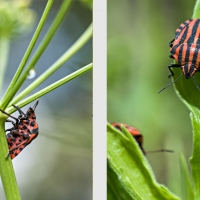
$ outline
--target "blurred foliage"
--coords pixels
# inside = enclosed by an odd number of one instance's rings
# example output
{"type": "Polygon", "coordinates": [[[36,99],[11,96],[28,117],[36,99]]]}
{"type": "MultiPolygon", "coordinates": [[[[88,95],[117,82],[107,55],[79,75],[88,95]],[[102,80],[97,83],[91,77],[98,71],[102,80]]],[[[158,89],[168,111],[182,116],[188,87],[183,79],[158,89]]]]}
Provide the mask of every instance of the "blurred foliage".
{"type": "Polygon", "coordinates": [[[16,0],[14,1],[0,0],[0,35],[9,38],[18,37],[25,34],[26,33],[32,28],[33,24],[35,21],[35,12],[27,7],[29,6],[31,1],[29,0],[16,0]]]}
{"type": "Polygon", "coordinates": [[[192,133],[188,110],[177,97],[172,86],[171,86],[158,95],[158,91],[172,81],[167,77],[170,74],[167,66],[174,61],[169,58],[169,48],[168,43],[173,39],[176,28],[183,22],[192,17],[195,0],[191,1],[173,1],[171,0],[167,1],[161,0],[143,2],[138,0],[133,0],[118,1],[110,0],[108,3],[108,60],[107,68],[108,80],[108,121],[122,122],[137,127],[142,133],[144,137],[144,147],[146,151],[164,148],[175,150],[175,154],[169,154],[163,153],[146,155],[156,176],[157,181],[164,184],[173,192],[181,197],[181,191],[179,161],[179,152],[183,153],[187,160],[191,156],[192,146],[192,133]]]}
{"type": "Polygon", "coordinates": [[[90,8],[91,9],[92,9],[93,1],[91,0],[80,0],[81,3],[86,6],[90,8]]]}

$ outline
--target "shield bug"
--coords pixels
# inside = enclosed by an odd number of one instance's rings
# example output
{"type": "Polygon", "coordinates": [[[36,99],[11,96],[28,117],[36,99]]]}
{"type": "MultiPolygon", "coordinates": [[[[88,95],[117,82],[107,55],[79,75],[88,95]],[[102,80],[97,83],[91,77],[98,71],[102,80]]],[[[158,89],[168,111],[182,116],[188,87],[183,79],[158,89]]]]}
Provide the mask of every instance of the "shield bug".
{"type": "Polygon", "coordinates": [[[15,122],[9,119],[6,120],[6,122],[9,122],[13,124],[13,127],[4,131],[9,131],[7,135],[6,135],[8,143],[9,150],[8,154],[6,158],[10,155],[12,159],[16,157],[20,152],[38,136],[38,125],[36,121],[36,119],[35,110],[38,104],[39,100],[38,99],[34,106],[29,108],[26,113],[26,115],[18,106],[14,105],[13,105],[18,111],[20,115],[16,118],[12,116],[4,111],[0,109],[0,111],[10,117],[15,120],[15,122]]]}
{"type": "Polygon", "coordinates": [[[200,19],[191,19],[187,20],[178,27],[175,33],[175,37],[174,38],[169,44],[170,49],[170,53],[169,57],[176,60],[176,64],[170,64],[168,67],[171,74],[167,77],[171,77],[175,75],[174,74],[172,70],[172,68],[181,68],[181,69],[183,73],[179,77],[159,91],[159,93],[175,82],[181,77],[184,75],[186,79],[188,79],[192,76],[196,86],[197,87],[199,91],[200,90],[193,76],[195,73],[200,71],[200,19]]]}
{"type": "Polygon", "coordinates": [[[140,131],[136,128],[123,123],[119,123],[111,122],[113,123],[109,123],[117,129],[121,131],[122,131],[121,126],[121,125],[125,127],[128,131],[134,138],[137,142],[140,148],[144,155],[146,155],[146,153],[162,152],[168,152],[172,153],[173,151],[171,150],[163,149],[152,151],[145,152],[144,148],[143,147],[143,136],[140,131]]]}

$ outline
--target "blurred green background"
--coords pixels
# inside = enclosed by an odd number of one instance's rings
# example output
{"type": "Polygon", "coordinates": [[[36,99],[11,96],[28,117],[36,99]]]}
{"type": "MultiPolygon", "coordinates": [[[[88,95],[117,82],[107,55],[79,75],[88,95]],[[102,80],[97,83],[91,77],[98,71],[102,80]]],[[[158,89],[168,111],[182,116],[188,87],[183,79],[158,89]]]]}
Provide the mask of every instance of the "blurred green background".
{"type": "Polygon", "coordinates": [[[192,17],[195,1],[179,0],[176,1],[170,0],[141,1],[137,0],[109,0],[107,10],[108,49],[107,80],[108,87],[107,92],[108,122],[122,122],[136,127],[140,130],[144,137],[144,148],[147,152],[151,150],[155,150],[164,148],[174,150],[174,154],[164,153],[147,154],[147,158],[152,167],[158,182],[164,184],[173,192],[178,195],[181,195],[181,186],[179,162],[179,152],[183,153],[188,161],[192,151],[192,130],[188,110],[178,98],[172,86],[171,86],[158,95],[158,91],[172,81],[167,77],[170,74],[167,66],[174,61],[169,58],[169,48],[168,44],[174,37],[176,28],[184,21],[192,17]]]}
{"type": "MultiPolygon", "coordinates": [[[[13,165],[22,199],[31,200],[64,200],[68,199],[73,200],[87,200],[92,199],[92,72],[89,72],[69,82],[57,89],[40,98],[39,104],[36,110],[38,125],[39,123],[39,134],[37,138],[13,160],[13,165]]],[[[23,90],[52,64],[76,41],[92,22],[92,10],[82,1],[74,1],[70,9],[63,22],[57,31],[49,45],[40,59],[36,66],[36,77],[30,80],[28,78],[20,90],[23,90]]],[[[8,65],[6,70],[3,94],[8,86],[23,56],[35,30],[48,0],[33,0],[30,8],[35,11],[36,17],[34,26],[25,36],[21,37],[17,40],[12,40],[11,45],[8,65]]],[[[32,92],[34,93],[69,74],[92,62],[92,39],[84,47],[57,71],[50,77],[39,87],[32,92]]],[[[43,38],[55,17],[63,0],[55,0],[44,27],[39,38],[39,42],[43,38]]],[[[3,189],[1,184],[0,189],[0,199],[5,199],[3,189]]],[[[26,111],[34,102],[22,109],[26,111]]],[[[16,112],[12,114],[17,117],[19,114],[16,112]]],[[[10,126],[7,122],[5,126],[10,126]]],[[[40,44],[37,42],[36,47],[40,44]]]]}

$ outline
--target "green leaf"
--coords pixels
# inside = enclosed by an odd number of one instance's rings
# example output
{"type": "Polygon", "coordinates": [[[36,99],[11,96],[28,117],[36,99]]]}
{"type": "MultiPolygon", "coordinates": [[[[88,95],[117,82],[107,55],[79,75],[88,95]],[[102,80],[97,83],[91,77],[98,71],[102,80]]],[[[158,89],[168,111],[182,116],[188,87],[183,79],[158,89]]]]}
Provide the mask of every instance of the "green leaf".
{"type": "Polygon", "coordinates": [[[183,154],[180,154],[180,159],[179,157],[180,163],[181,178],[182,188],[183,200],[189,200],[187,199],[193,200],[194,198],[194,192],[192,187],[192,183],[191,182],[189,173],[187,165],[185,158],[183,154]]]}
{"type": "MultiPolygon", "coordinates": [[[[199,87],[200,83],[200,75],[199,73],[195,73],[194,77],[193,77],[189,79],[185,79],[184,76],[177,81],[174,85],[175,85],[175,90],[177,94],[180,99],[186,106],[191,112],[190,115],[191,120],[193,129],[193,154],[191,160],[190,158],[190,162],[192,170],[192,175],[194,183],[195,199],[200,199],[200,156],[199,158],[200,152],[200,102],[199,100],[200,96],[200,92],[197,88],[193,79],[195,78],[196,82],[199,87]]],[[[200,1],[198,0],[197,0],[194,9],[193,18],[200,18],[200,1]]],[[[187,176],[185,176],[182,185],[182,187],[187,188],[187,182],[188,184],[187,176]]],[[[182,73],[181,70],[174,70],[175,74],[174,80],[175,79],[182,73]]]]}
{"type": "Polygon", "coordinates": [[[192,174],[194,183],[195,191],[195,195],[196,199],[200,198],[200,162],[200,126],[200,112],[199,110],[194,108],[192,113],[190,115],[192,123],[193,131],[193,154],[191,160],[190,158],[190,162],[192,169],[192,174]]]}
{"type": "Polygon", "coordinates": [[[122,126],[123,133],[117,130],[108,123],[107,142],[107,149],[108,171],[108,193],[110,197],[114,196],[120,199],[126,199],[147,200],[152,199],[159,200],[157,199],[168,200],[179,199],[176,195],[172,194],[167,188],[162,185],[158,184],[155,179],[153,172],[145,156],[144,156],[137,143],[128,131],[122,126]]]}

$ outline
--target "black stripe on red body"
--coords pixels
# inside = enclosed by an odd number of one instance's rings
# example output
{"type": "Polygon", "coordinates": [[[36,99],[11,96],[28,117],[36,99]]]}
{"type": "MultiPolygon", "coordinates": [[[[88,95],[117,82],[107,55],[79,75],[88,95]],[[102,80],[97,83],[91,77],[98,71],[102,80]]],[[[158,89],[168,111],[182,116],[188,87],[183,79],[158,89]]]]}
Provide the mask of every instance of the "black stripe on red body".
{"type": "Polygon", "coordinates": [[[184,76],[188,79],[192,76],[198,71],[200,71],[199,67],[200,65],[200,19],[195,19],[191,20],[188,20],[180,25],[178,29],[176,30],[175,34],[175,38],[170,44],[170,53],[171,53],[170,57],[175,59],[180,66],[183,72],[184,76]]]}

